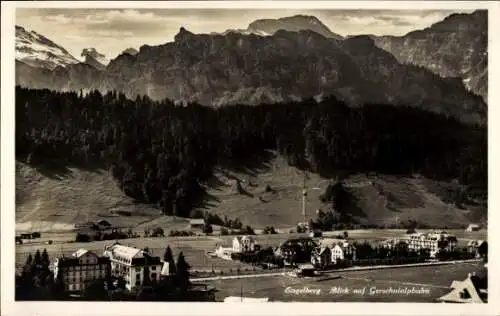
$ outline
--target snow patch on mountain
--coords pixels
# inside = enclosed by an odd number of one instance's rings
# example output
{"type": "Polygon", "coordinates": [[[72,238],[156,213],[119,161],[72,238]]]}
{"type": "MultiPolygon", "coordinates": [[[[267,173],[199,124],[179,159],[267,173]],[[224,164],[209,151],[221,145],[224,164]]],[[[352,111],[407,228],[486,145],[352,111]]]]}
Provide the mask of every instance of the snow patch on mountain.
{"type": "Polygon", "coordinates": [[[89,63],[91,58],[92,59],[100,64],[104,66],[108,65],[110,61],[105,55],[100,53],[94,48],[86,48],[82,50],[81,56],[85,58],[85,62],[89,63]]]}
{"type": "Polygon", "coordinates": [[[32,67],[53,69],[59,66],[65,67],[68,65],[80,62],[65,49],[44,36],[34,31],[29,31],[20,26],[16,26],[15,58],[32,67]]]}

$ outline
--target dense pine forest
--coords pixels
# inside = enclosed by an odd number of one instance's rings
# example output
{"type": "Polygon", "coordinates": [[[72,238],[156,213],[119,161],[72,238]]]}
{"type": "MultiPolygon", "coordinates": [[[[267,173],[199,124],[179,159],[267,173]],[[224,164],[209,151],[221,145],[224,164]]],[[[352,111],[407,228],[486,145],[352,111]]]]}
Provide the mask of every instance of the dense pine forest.
{"type": "Polygon", "coordinates": [[[203,186],[211,177],[216,166],[237,167],[262,159],[266,150],[275,150],[288,159],[289,164],[330,177],[351,173],[370,172],[389,174],[409,174],[418,173],[430,178],[445,180],[456,179],[465,186],[470,194],[485,196],[487,181],[487,127],[466,125],[453,119],[413,107],[373,104],[352,108],[332,97],[319,102],[310,99],[299,102],[248,106],[240,105],[212,108],[195,104],[177,105],[168,100],[157,102],[141,96],[132,101],[115,92],[104,94],[94,91],[84,95],[80,92],[57,92],[46,90],[35,90],[16,87],[16,159],[34,165],[78,166],[82,168],[104,168],[110,170],[124,192],[140,202],[155,204],[167,215],[190,216],[194,207],[203,197],[203,186]]]}

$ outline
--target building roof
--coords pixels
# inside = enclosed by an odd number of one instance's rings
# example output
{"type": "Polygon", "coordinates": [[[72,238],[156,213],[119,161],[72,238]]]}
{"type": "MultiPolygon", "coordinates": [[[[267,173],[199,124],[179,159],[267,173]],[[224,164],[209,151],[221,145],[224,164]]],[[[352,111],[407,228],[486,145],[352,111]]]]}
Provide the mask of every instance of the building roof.
{"type": "Polygon", "coordinates": [[[319,251],[319,255],[321,255],[331,250],[330,249],[327,245],[326,247],[321,247],[319,251]]]}
{"type": "Polygon", "coordinates": [[[253,237],[248,235],[244,235],[246,236],[237,236],[234,238],[240,242],[245,241],[253,242],[255,241],[253,237]]]}
{"type": "Polygon", "coordinates": [[[190,219],[189,223],[193,225],[203,225],[205,224],[205,220],[203,219],[190,219]]]}
{"type": "MultiPolygon", "coordinates": [[[[71,255],[74,257],[79,258],[84,255],[88,253],[89,251],[85,249],[82,248],[78,250],[71,255]]],[[[92,251],[91,253],[93,253],[92,251]]]]}
{"type": "MultiPolygon", "coordinates": [[[[80,257],[75,257],[77,256],[71,257],[63,257],[56,258],[56,262],[59,267],[68,266],[76,266],[81,265],[80,257]]],[[[109,263],[109,258],[105,257],[101,257],[96,255],[97,259],[97,264],[105,264],[109,263]]]]}
{"type": "Polygon", "coordinates": [[[315,267],[311,264],[302,264],[298,266],[298,269],[301,270],[309,270],[313,269],[314,271],[315,267]]]}
{"type": "Polygon", "coordinates": [[[452,291],[438,298],[438,301],[446,302],[465,303],[484,303],[487,299],[487,294],[484,290],[487,286],[487,281],[483,278],[469,274],[468,278],[462,281],[453,281],[451,285],[452,291]],[[461,295],[465,291],[469,297],[462,297],[461,295]]]}
{"type": "Polygon", "coordinates": [[[143,256],[144,251],[142,249],[126,246],[119,244],[114,244],[116,245],[112,245],[110,248],[106,249],[112,253],[114,257],[118,256],[123,257],[130,260],[134,258],[142,258],[143,256]]]}

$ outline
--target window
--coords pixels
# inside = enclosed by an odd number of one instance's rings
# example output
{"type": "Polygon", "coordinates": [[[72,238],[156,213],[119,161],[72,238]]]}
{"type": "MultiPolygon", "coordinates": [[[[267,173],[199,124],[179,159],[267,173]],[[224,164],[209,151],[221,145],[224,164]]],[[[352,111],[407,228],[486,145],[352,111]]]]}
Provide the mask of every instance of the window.
{"type": "Polygon", "coordinates": [[[151,275],[151,279],[155,279],[153,280],[157,279],[157,274],[156,273],[152,273],[151,275]]]}
{"type": "Polygon", "coordinates": [[[135,270],[136,272],[140,272],[141,268],[140,267],[136,267],[135,270]]]}
{"type": "Polygon", "coordinates": [[[136,279],[139,280],[140,278],[140,274],[136,274],[136,279]]]}
{"type": "Polygon", "coordinates": [[[138,280],[137,279],[135,284],[136,286],[140,286],[140,281],[138,280]]]}
{"type": "Polygon", "coordinates": [[[152,266],[151,269],[153,271],[157,270],[156,269],[156,266],[152,266]]]}

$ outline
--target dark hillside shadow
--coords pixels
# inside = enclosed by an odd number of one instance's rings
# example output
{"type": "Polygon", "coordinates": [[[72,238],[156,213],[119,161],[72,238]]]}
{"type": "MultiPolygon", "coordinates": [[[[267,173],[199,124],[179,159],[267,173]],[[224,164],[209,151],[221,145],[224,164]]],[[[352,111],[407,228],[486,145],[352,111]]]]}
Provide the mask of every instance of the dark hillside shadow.
{"type": "Polygon", "coordinates": [[[193,209],[199,208],[200,209],[206,209],[214,207],[216,207],[218,203],[222,202],[219,198],[205,191],[201,194],[201,195],[198,200],[193,203],[193,209]]]}
{"type": "Polygon", "coordinates": [[[69,163],[65,161],[61,160],[49,159],[42,161],[39,159],[29,162],[24,159],[18,159],[18,161],[25,163],[31,167],[37,170],[42,175],[51,179],[57,180],[61,180],[71,176],[71,172],[70,168],[76,168],[84,171],[97,172],[105,170],[105,165],[101,163],[95,163],[91,162],[87,163],[69,163]]]}
{"type": "Polygon", "coordinates": [[[277,156],[271,151],[267,150],[260,153],[250,156],[243,160],[237,161],[228,161],[222,162],[222,166],[227,169],[231,171],[243,173],[253,176],[262,171],[270,168],[270,162],[277,156]]]}

